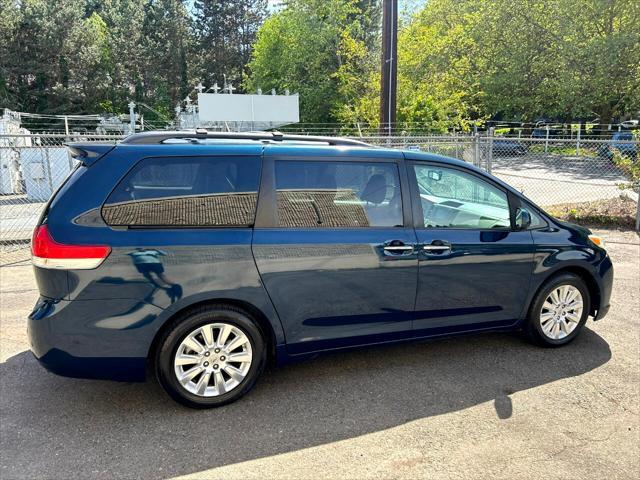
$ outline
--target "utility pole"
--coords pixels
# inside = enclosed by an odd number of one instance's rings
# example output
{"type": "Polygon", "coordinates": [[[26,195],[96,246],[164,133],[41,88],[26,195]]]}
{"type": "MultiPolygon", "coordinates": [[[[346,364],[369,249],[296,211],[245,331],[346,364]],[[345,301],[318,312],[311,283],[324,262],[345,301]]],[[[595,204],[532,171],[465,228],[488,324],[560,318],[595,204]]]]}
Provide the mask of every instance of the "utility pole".
{"type": "Polygon", "coordinates": [[[382,52],[381,65],[382,71],[380,89],[380,134],[391,136],[393,133],[393,128],[396,122],[397,67],[397,0],[383,0],[382,43],[382,52]]]}

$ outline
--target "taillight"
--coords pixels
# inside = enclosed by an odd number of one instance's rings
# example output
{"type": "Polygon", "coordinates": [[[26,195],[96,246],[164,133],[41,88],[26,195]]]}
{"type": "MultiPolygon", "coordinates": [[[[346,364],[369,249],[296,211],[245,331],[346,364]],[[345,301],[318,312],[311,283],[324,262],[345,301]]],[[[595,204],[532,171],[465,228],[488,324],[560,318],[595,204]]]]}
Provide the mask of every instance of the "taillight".
{"type": "Polygon", "coordinates": [[[92,269],[98,267],[107,257],[111,253],[111,248],[107,246],[72,245],[59,243],[54,240],[46,224],[38,226],[34,231],[31,245],[32,259],[32,263],[36,266],[44,268],[57,269],[92,269]]]}

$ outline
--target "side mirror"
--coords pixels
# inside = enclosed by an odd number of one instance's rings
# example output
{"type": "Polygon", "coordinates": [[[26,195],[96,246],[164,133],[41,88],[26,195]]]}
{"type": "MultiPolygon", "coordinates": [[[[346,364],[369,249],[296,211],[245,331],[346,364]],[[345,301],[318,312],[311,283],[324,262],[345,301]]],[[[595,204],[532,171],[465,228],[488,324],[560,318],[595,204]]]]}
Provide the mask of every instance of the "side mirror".
{"type": "Polygon", "coordinates": [[[526,208],[518,208],[516,213],[516,217],[515,222],[517,230],[526,230],[531,224],[531,215],[526,208]]]}

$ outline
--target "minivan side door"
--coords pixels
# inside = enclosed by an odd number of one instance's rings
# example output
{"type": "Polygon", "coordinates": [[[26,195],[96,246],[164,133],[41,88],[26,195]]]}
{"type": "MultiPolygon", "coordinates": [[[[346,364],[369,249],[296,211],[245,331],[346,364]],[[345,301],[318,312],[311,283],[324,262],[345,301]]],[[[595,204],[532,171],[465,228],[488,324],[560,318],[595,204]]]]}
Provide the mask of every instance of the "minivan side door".
{"type": "Polygon", "coordinates": [[[522,316],[528,294],[532,272],[534,248],[531,231],[515,229],[515,213],[517,197],[486,177],[463,167],[416,161],[409,161],[407,165],[409,179],[411,183],[414,218],[419,246],[419,271],[414,328],[416,336],[429,335],[433,333],[510,326],[517,322],[522,316]]]}
{"type": "Polygon", "coordinates": [[[416,237],[411,222],[406,173],[401,156],[382,158],[349,158],[270,155],[267,148],[264,161],[258,212],[253,240],[253,254],[264,285],[282,322],[289,354],[293,354],[381,342],[410,336],[417,278],[418,259],[415,249],[416,237]]]}

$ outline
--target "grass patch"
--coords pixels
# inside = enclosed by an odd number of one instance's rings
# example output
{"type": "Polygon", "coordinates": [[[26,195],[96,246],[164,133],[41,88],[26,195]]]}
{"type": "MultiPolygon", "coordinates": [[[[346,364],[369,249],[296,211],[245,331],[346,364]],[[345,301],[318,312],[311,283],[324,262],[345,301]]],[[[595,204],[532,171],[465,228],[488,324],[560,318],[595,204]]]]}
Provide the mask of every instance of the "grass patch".
{"type": "Polygon", "coordinates": [[[627,229],[634,229],[636,216],[637,202],[626,196],[622,196],[610,199],[578,203],[566,203],[549,206],[545,208],[548,213],[559,219],[587,226],[600,227],[614,227],[627,229]]]}

